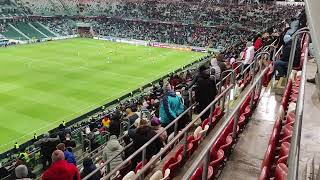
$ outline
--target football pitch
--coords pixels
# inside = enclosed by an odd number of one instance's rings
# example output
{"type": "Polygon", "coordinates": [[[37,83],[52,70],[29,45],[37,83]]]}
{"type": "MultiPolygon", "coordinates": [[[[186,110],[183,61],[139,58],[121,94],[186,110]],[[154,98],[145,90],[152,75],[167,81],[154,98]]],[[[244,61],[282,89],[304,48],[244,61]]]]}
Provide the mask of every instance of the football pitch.
{"type": "Polygon", "coordinates": [[[15,142],[22,143],[32,138],[34,133],[41,134],[58,126],[63,120],[68,121],[132,91],[142,86],[192,62],[206,55],[202,53],[132,45],[99,40],[87,39],[79,39],[60,40],[42,43],[8,47],[9,48],[0,48],[0,153],[12,148],[15,142]]]}

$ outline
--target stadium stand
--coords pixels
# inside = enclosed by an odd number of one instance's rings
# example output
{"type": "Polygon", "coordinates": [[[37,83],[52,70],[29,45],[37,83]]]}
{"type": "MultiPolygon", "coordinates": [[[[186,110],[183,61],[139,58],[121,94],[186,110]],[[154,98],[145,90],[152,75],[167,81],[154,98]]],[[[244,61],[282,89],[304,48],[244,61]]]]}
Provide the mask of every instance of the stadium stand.
{"type": "MultiPolygon", "coordinates": [[[[245,68],[241,62],[244,58],[237,55],[242,51],[246,51],[244,45],[248,42],[254,43],[256,39],[251,38],[258,32],[264,32],[262,49],[257,50],[256,54],[271,45],[279,44],[279,40],[272,44],[278,36],[283,24],[277,25],[287,16],[292,17],[295,13],[296,9],[292,7],[286,8],[278,8],[274,6],[252,6],[246,7],[240,6],[222,7],[215,4],[179,2],[124,2],[126,3],[100,1],[77,3],[77,1],[42,1],[22,0],[23,4],[29,8],[34,15],[61,15],[66,12],[72,15],[98,15],[105,13],[108,18],[79,20],[79,22],[91,22],[97,35],[102,35],[161,42],[203,47],[213,47],[217,49],[224,50],[219,64],[221,79],[218,85],[219,94],[215,100],[205,111],[211,111],[210,116],[194,127],[200,116],[194,119],[190,116],[195,105],[192,100],[192,87],[189,91],[185,89],[197,75],[197,70],[187,70],[171,75],[168,81],[181,94],[185,102],[191,99],[190,105],[182,114],[189,114],[190,118],[183,119],[189,122],[181,126],[179,119],[169,125],[175,128],[173,134],[169,134],[164,147],[151,158],[146,158],[146,144],[138,149],[132,149],[132,141],[127,139],[127,132],[139,126],[139,120],[150,115],[159,117],[160,98],[163,94],[163,80],[151,88],[146,88],[148,92],[120,103],[116,108],[100,111],[86,121],[78,123],[68,128],[63,125],[49,133],[51,138],[59,137],[59,141],[66,143],[72,141],[77,145],[69,147],[77,158],[77,167],[82,170],[85,157],[91,157],[94,164],[100,164],[95,172],[100,172],[108,178],[115,174],[114,179],[125,179],[130,176],[153,177],[149,179],[162,179],[180,177],[179,171],[187,161],[204,149],[206,144],[210,141],[209,160],[205,166],[205,174],[210,179],[218,175],[227,161],[239,134],[243,131],[259,101],[261,90],[261,85],[267,86],[273,75],[272,56],[268,58],[269,63],[263,65],[263,55],[255,57],[255,61],[245,68]],[[117,141],[124,147],[122,151],[106,160],[102,157],[110,137],[115,130],[118,137],[117,141]],[[227,116],[229,112],[229,98],[227,108],[225,101],[227,94],[235,91],[235,97],[241,97],[237,106],[238,112],[232,118],[227,116]],[[125,157],[121,163],[111,169],[110,165],[114,158],[123,153],[125,157]],[[214,130],[226,119],[220,134],[212,141],[209,137],[215,134],[214,130]],[[131,115],[136,117],[135,122],[130,120],[131,115]],[[134,165],[133,160],[137,155],[138,159],[134,165]],[[231,24],[236,20],[240,24],[231,24]],[[270,25],[275,27],[267,29],[270,25]],[[231,11],[225,10],[231,7],[231,11]],[[179,144],[174,148],[175,143],[179,144]]],[[[7,38],[25,40],[34,38],[39,39],[49,37],[72,35],[75,31],[75,21],[68,18],[58,18],[12,23],[2,23],[0,33],[7,38]]],[[[285,179],[287,168],[285,163],[290,145],[287,141],[292,133],[293,115],[289,113],[286,117],[276,121],[274,139],[270,139],[271,144],[267,151],[264,161],[260,178],[275,177],[275,179],[285,179]],[[277,145],[281,148],[276,158],[275,150],[277,145]],[[283,130],[281,135],[280,130],[283,125],[283,130]]],[[[34,167],[39,164],[39,158],[35,157],[41,153],[41,161],[45,157],[44,146],[37,143],[28,150],[28,157],[37,161],[29,163],[34,167]]],[[[288,87],[285,93],[283,102],[288,106],[288,100],[290,92],[297,92],[298,85],[289,80],[288,87]]],[[[190,179],[201,179],[204,170],[203,165],[199,166],[200,160],[190,179]]],[[[148,144],[163,132],[149,139],[148,144]]],[[[2,15],[6,16],[9,10],[2,10],[2,15]]],[[[87,179],[95,173],[91,172],[83,179],[87,179]]],[[[292,95],[291,101],[297,99],[296,95],[292,95]]],[[[276,49],[270,49],[269,55],[273,53],[276,49]]],[[[300,82],[297,76],[294,82],[300,82]]],[[[11,163],[10,158],[6,164],[11,163]]],[[[166,127],[163,131],[170,129],[166,127]]]]}

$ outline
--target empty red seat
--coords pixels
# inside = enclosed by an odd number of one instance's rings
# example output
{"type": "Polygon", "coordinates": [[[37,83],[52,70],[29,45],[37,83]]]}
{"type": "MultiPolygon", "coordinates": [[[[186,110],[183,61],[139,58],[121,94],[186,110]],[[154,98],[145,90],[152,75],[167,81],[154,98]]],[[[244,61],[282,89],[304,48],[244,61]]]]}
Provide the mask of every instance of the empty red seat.
{"type": "MultiPolygon", "coordinates": [[[[187,146],[187,158],[186,156],[187,159],[190,158],[193,146],[193,144],[192,143],[188,143],[187,146]]],[[[175,158],[177,159],[179,155],[183,153],[183,145],[180,145],[175,154],[175,158]]]]}
{"type": "Polygon", "coordinates": [[[227,137],[224,144],[219,148],[224,151],[226,155],[229,155],[232,148],[232,144],[233,140],[232,136],[227,136],[227,137]]]}
{"type": "Polygon", "coordinates": [[[269,176],[268,173],[269,175],[269,170],[267,166],[264,166],[262,169],[261,174],[260,172],[259,180],[267,180],[269,176]]]}
{"type": "MultiPolygon", "coordinates": [[[[192,176],[190,180],[202,180],[203,167],[201,166],[202,167],[198,167],[192,176]]],[[[213,169],[210,165],[208,168],[208,170],[207,179],[210,180],[212,179],[213,173],[213,169]]]]}
{"type": "MultiPolygon", "coordinates": [[[[219,149],[215,154],[214,151],[211,151],[210,160],[211,160],[210,165],[214,170],[214,172],[217,172],[217,171],[223,164],[225,156],[224,155],[224,151],[221,149],[219,149]]],[[[213,173],[215,174],[217,173],[213,173]]]]}
{"type": "Polygon", "coordinates": [[[238,123],[238,127],[239,125],[240,130],[243,129],[243,128],[246,123],[246,118],[244,114],[242,114],[239,118],[238,123]]]}
{"type": "Polygon", "coordinates": [[[174,177],[177,170],[180,166],[182,162],[182,155],[179,155],[174,163],[170,164],[168,168],[170,169],[170,176],[171,178],[174,177]]]}
{"type": "Polygon", "coordinates": [[[275,180],[287,180],[288,167],[284,164],[282,163],[278,164],[276,167],[275,176],[275,180]]]}
{"type": "Polygon", "coordinates": [[[274,156],[274,150],[275,150],[272,144],[269,144],[268,148],[265,154],[262,164],[262,169],[265,165],[268,169],[271,169],[271,166],[273,162],[275,157],[274,156]]]}
{"type": "Polygon", "coordinates": [[[280,158],[289,154],[290,147],[290,143],[286,142],[283,142],[280,146],[279,158],[280,158]]]}
{"type": "Polygon", "coordinates": [[[120,175],[122,177],[126,175],[126,174],[130,172],[131,168],[131,160],[119,169],[120,175]]]}
{"type": "Polygon", "coordinates": [[[169,165],[174,164],[172,163],[176,162],[176,158],[174,157],[170,157],[166,162],[165,160],[162,170],[162,174],[165,174],[165,170],[169,168],[169,165]]]}
{"type": "Polygon", "coordinates": [[[284,155],[286,156],[282,156],[282,157],[278,159],[277,164],[282,163],[287,164],[288,155],[284,155]]]}

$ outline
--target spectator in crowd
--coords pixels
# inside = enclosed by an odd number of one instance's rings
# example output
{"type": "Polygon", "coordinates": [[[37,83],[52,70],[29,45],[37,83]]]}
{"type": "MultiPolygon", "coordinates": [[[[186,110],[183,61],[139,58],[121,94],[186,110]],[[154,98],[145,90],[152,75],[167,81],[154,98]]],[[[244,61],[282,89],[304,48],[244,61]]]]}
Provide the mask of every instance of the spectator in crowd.
{"type": "Polygon", "coordinates": [[[126,116],[127,114],[126,119],[128,119],[128,120],[130,124],[130,125],[134,124],[134,123],[139,117],[137,113],[131,111],[133,110],[131,108],[127,108],[126,111],[126,116]]]}
{"type": "Polygon", "coordinates": [[[109,116],[110,115],[106,115],[102,120],[102,124],[104,128],[109,129],[110,125],[110,121],[111,123],[109,116]]]}
{"type": "Polygon", "coordinates": [[[260,49],[262,47],[263,43],[262,34],[260,33],[258,33],[256,38],[254,40],[254,51],[256,51],[260,49]]]}
{"type": "Polygon", "coordinates": [[[23,180],[30,180],[32,179],[28,177],[28,168],[24,165],[22,164],[20,165],[15,168],[15,172],[16,180],[20,179],[23,180]]]}
{"type": "MultiPolygon", "coordinates": [[[[51,164],[51,160],[50,153],[51,155],[56,148],[56,147],[60,142],[59,136],[53,137],[49,137],[49,133],[45,133],[41,139],[39,141],[35,142],[35,145],[39,145],[40,147],[41,159],[43,167],[45,170],[51,164]]],[[[54,136],[53,134],[52,136],[54,136]]]]}
{"type": "Polygon", "coordinates": [[[116,135],[118,138],[120,135],[120,126],[121,112],[118,110],[116,110],[116,111],[111,118],[110,126],[109,129],[113,129],[114,135],[116,135]]]}
{"type": "MultiPolygon", "coordinates": [[[[140,124],[138,128],[134,129],[135,130],[131,129],[128,131],[128,136],[132,139],[134,151],[136,151],[145,144],[153,137],[157,134],[156,133],[148,124],[148,121],[144,118],[140,120],[140,124]]],[[[151,143],[150,144],[147,148],[146,151],[146,160],[148,160],[154,155],[158,153],[163,146],[163,144],[160,138],[157,138],[156,140],[151,143]]],[[[140,153],[132,159],[132,168],[135,168],[137,164],[138,163],[142,161],[142,154],[140,153]]]]}
{"type": "Polygon", "coordinates": [[[66,148],[71,152],[72,152],[72,149],[75,148],[76,148],[76,142],[75,141],[71,139],[71,135],[70,134],[66,134],[65,139],[66,140],[62,143],[64,143],[66,148]]]}
{"type": "Polygon", "coordinates": [[[246,47],[244,51],[243,58],[244,69],[245,69],[253,62],[254,58],[254,47],[251,41],[248,41],[246,45],[246,47]]]}
{"type": "MultiPolygon", "coordinates": [[[[276,77],[276,79],[279,79],[286,76],[290,55],[292,43],[291,36],[287,34],[287,35],[284,36],[284,43],[283,52],[279,60],[275,61],[274,64],[275,71],[277,72],[276,77]]],[[[300,52],[301,54],[300,46],[297,46],[296,49],[293,62],[293,67],[295,67],[299,66],[300,62],[300,52]]]]}
{"type": "MultiPolygon", "coordinates": [[[[165,93],[162,98],[160,102],[160,111],[159,109],[160,116],[160,120],[162,127],[166,127],[169,124],[181,114],[184,110],[184,106],[182,102],[182,99],[178,96],[176,94],[172,89],[171,85],[168,82],[165,86],[165,93]]],[[[167,130],[168,134],[171,134],[174,130],[174,126],[172,126],[167,130]]]]}
{"type": "MultiPolygon", "coordinates": [[[[154,116],[151,120],[151,126],[154,131],[158,134],[162,131],[163,131],[164,128],[161,125],[159,118],[158,118],[154,116]]],[[[167,137],[167,133],[165,130],[162,134],[161,132],[160,138],[164,145],[166,144],[167,139],[168,135],[167,137]]]]}
{"type": "MultiPolygon", "coordinates": [[[[103,161],[106,162],[122,151],[123,151],[123,146],[122,146],[117,138],[118,138],[115,134],[115,133],[111,128],[110,131],[110,136],[109,140],[103,150],[103,161]]],[[[123,159],[123,154],[120,154],[117,156],[111,161],[110,166],[110,170],[114,169],[116,167],[120,164],[122,163],[123,159]]]]}
{"type": "Polygon", "coordinates": [[[64,156],[64,152],[63,152],[60,150],[55,150],[52,154],[52,165],[44,172],[42,176],[42,180],[80,180],[80,175],[78,170],[74,164],[71,164],[66,161],[64,156]]]}
{"type": "Polygon", "coordinates": [[[27,175],[22,176],[24,177],[17,177],[15,171],[13,171],[11,175],[11,179],[27,178],[34,179],[36,178],[36,174],[32,172],[32,169],[27,165],[26,158],[25,156],[20,154],[18,158],[16,160],[15,166],[16,168],[21,165],[22,165],[27,168],[27,173],[26,173],[27,175]]]}
{"type": "Polygon", "coordinates": [[[4,178],[10,175],[8,169],[1,164],[3,163],[0,163],[0,179],[4,178]]]}
{"type": "MultiPolygon", "coordinates": [[[[199,67],[203,69],[200,74],[200,76],[196,84],[195,93],[195,98],[196,102],[198,102],[197,108],[197,112],[200,113],[212,102],[217,94],[216,82],[215,81],[213,78],[210,78],[210,75],[208,71],[204,65],[200,66],[202,67],[199,67]]],[[[210,111],[211,110],[207,110],[201,117],[201,119],[202,121],[209,117],[210,111]]]]}
{"type": "MultiPolygon", "coordinates": [[[[97,168],[94,164],[91,158],[87,157],[83,160],[83,169],[81,173],[81,179],[82,179],[88,175],[92,172],[96,170],[97,168]]],[[[102,178],[101,172],[100,170],[98,171],[88,178],[88,180],[100,180],[98,179],[102,178]]]]}
{"type": "Polygon", "coordinates": [[[57,149],[62,151],[63,153],[64,151],[64,156],[66,161],[69,163],[76,165],[76,160],[73,153],[67,150],[64,143],[60,143],[57,145],[57,149]]]}
{"type": "Polygon", "coordinates": [[[211,58],[210,65],[210,74],[213,74],[217,82],[219,82],[221,78],[220,75],[221,77],[221,69],[219,65],[218,66],[218,61],[216,57],[212,57],[214,58],[211,58]]]}

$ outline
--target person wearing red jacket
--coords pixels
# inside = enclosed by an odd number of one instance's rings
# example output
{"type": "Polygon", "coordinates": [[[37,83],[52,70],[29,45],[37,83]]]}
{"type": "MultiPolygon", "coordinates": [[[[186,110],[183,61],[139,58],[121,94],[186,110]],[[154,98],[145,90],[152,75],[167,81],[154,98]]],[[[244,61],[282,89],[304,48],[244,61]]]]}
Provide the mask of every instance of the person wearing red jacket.
{"type": "Polygon", "coordinates": [[[42,176],[42,180],[80,180],[80,175],[78,170],[74,164],[72,164],[68,163],[65,159],[64,154],[61,150],[55,150],[52,154],[52,163],[50,167],[44,172],[42,176]]]}
{"type": "Polygon", "coordinates": [[[259,33],[257,36],[257,37],[254,42],[254,51],[255,51],[259,50],[262,46],[263,44],[262,35],[259,33]]]}

